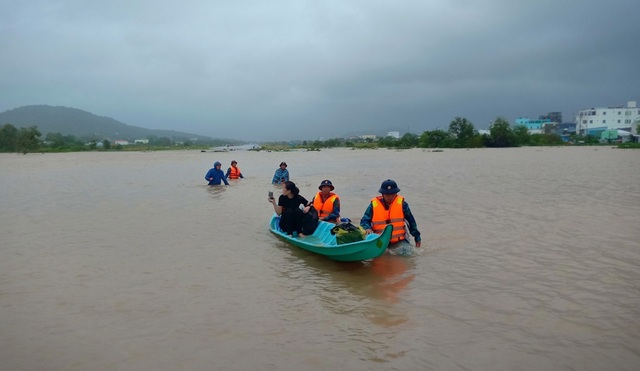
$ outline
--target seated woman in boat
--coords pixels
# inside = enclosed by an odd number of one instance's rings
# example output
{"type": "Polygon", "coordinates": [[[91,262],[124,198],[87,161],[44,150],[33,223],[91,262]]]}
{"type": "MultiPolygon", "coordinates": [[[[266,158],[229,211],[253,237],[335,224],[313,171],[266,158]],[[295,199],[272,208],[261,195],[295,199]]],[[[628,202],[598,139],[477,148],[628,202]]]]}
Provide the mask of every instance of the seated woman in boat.
{"type": "Polygon", "coordinates": [[[323,180],[317,189],[321,190],[314,197],[311,202],[316,210],[318,211],[319,219],[327,222],[336,223],[340,220],[340,200],[338,195],[332,192],[335,188],[330,180],[323,180]]]}
{"type": "Polygon", "coordinates": [[[289,181],[285,181],[282,190],[282,194],[276,203],[275,198],[270,198],[269,201],[273,205],[275,213],[280,216],[279,226],[282,231],[290,235],[296,232],[300,238],[305,236],[302,233],[302,223],[304,215],[309,212],[311,205],[304,197],[299,194],[299,190],[293,182],[289,181]],[[301,204],[304,208],[303,209],[299,208],[301,204]]]}

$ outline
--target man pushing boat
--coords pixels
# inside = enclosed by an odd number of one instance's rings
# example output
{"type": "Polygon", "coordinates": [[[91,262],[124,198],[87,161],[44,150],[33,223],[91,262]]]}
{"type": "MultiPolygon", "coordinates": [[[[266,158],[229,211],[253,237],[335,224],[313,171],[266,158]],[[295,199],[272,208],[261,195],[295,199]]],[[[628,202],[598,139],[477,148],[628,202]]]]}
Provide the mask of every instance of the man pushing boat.
{"type": "Polygon", "coordinates": [[[416,247],[421,247],[421,237],[415,219],[412,214],[408,204],[402,196],[398,194],[400,190],[395,181],[388,179],[381,183],[381,186],[378,192],[382,194],[372,199],[365,212],[359,224],[365,229],[368,234],[373,233],[381,233],[384,229],[386,225],[391,224],[393,228],[390,244],[394,244],[403,241],[409,243],[406,239],[405,222],[408,226],[409,232],[414,238],[416,247]]]}

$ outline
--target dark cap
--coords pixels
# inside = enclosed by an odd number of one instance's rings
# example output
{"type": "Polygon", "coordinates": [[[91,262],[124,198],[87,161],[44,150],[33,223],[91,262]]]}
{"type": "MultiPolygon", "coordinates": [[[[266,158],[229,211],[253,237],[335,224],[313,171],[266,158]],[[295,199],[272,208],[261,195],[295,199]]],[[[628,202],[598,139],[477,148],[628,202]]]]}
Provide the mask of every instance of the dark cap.
{"type": "Polygon", "coordinates": [[[284,165],[286,168],[287,166],[286,162],[281,162],[279,166],[280,166],[284,165]]]}
{"type": "Polygon", "coordinates": [[[388,179],[383,182],[382,183],[380,188],[378,192],[382,194],[395,194],[399,192],[400,190],[397,185],[396,182],[390,179],[388,179]]]}
{"type": "Polygon", "coordinates": [[[325,186],[329,186],[332,192],[335,188],[330,180],[323,180],[319,186],[318,189],[322,190],[320,189],[325,186]]]}

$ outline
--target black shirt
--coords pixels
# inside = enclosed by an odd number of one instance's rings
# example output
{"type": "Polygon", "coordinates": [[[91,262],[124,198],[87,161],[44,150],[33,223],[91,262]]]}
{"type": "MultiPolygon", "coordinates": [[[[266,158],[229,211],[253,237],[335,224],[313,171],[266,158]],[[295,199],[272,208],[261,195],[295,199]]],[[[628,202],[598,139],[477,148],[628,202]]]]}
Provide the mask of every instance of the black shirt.
{"type": "Polygon", "coordinates": [[[284,195],[280,195],[278,202],[278,206],[279,206],[283,207],[283,211],[286,209],[294,209],[299,208],[300,203],[304,206],[308,205],[308,201],[303,197],[298,194],[292,198],[290,198],[284,195]]]}

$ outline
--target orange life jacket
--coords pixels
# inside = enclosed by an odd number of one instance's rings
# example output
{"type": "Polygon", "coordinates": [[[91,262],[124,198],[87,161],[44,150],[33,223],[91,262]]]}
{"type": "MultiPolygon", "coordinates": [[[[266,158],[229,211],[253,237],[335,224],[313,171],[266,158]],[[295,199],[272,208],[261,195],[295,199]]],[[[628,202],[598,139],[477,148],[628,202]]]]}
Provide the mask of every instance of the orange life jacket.
{"type": "Polygon", "coordinates": [[[405,223],[402,205],[404,198],[398,194],[387,211],[383,204],[383,197],[381,196],[372,199],[371,202],[373,207],[372,224],[371,229],[376,233],[381,234],[387,224],[391,224],[393,227],[390,243],[395,243],[405,239],[405,223]]]}
{"type": "Polygon", "coordinates": [[[238,179],[240,174],[241,173],[239,168],[237,167],[231,166],[230,169],[229,178],[232,179],[238,179]]]}
{"type": "Polygon", "coordinates": [[[337,195],[331,192],[328,194],[330,195],[324,203],[322,200],[322,192],[318,192],[314,199],[313,206],[318,212],[319,219],[321,220],[330,215],[333,211],[333,207],[334,201],[339,198],[337,195]]]}

